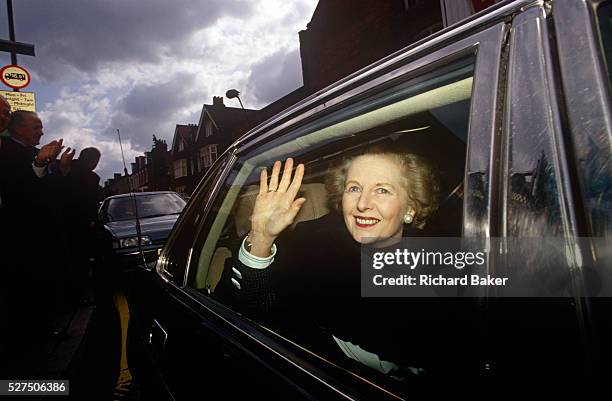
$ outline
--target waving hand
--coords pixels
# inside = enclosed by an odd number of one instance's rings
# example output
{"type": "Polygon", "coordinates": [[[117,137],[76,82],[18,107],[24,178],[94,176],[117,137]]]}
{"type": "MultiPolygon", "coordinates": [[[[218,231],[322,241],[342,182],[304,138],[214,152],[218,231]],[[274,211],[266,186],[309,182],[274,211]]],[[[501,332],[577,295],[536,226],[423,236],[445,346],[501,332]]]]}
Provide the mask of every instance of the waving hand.
{"type": "Polygon", "coordinates": [[[252,245],[251,253],[256,256],[264,257],[269,256],[271,247],[274,241],[282,231],[292,224],[298,212],[307,199],[303,198],[295,199],[299,191],[304,174],[304,164],[299,164],[296,169],[292,180],[293,160],[289,157],[285,163],[283,174],[279,183],[279,178],[282,164],[279,160],[274,163],[269,184],[267,170],[262,170],[260,177],[260,188],[251,217],[251,230],[249,234],[249,239],[252,245]]]}

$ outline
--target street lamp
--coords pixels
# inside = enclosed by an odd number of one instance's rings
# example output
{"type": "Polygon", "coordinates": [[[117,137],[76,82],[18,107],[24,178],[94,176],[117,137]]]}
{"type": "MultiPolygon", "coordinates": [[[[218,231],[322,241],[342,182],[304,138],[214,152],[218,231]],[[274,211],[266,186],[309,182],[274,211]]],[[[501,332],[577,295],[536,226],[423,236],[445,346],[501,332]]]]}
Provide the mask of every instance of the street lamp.
{"type": "Polygon", "coordinates": [[[244,108],[244,107],[239,96],[240,92],[235,89],[231,89],[227,91],[226,92],[226,96],[228,99],[237,98],[239,101],[242,108],[243,110],[244,108]]]}

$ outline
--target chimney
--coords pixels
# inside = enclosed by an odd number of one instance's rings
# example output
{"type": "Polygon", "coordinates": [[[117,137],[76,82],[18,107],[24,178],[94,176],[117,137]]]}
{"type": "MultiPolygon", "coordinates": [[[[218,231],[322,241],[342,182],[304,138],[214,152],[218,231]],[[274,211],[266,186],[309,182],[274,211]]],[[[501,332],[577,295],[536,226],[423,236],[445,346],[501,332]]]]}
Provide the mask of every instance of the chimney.
{"type": "Polygon", "coordinates": [[[136,162],[131,163],[131,169],[133,175],[138,169],[138,165],[137,160],[136,158],[136,162]]]}
{"type": "Polygon", "coordinates": [[[213,96],[213,106],[220,107],[224,107],[223,97],[221,96],[213,96]]]}
{"type": "Polygon", "coordinates": [[[122,175],[121,173],[114,173],[114,180],[116,181],[120,179],[122,175]]]}

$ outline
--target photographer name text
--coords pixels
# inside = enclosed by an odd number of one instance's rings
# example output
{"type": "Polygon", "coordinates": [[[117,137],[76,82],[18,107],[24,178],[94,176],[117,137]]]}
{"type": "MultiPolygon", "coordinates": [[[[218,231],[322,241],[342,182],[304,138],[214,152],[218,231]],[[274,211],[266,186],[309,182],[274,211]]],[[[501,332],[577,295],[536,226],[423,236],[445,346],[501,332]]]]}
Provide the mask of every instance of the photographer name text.
{"type": "Polygon", "coordinates": [[[405,274],[397,277],[387,277],[379,274],[373,276],[373,284],[376,286],[460,286],[505,286],[509,278],[493,277],[490,275],[482,276],[475,274],[458,277],[445,277],[441,275],[436,276],[423,274],[415,276],[405,274]]]}

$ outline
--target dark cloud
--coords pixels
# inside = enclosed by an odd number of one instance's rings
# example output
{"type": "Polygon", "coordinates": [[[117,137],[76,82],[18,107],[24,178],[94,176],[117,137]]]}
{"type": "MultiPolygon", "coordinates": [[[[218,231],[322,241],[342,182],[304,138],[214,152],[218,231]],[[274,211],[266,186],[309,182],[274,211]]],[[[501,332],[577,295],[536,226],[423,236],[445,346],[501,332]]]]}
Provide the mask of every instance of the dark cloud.
{"type": "Polygon", "coordinates": [[[301,59],[298,51],[300,50],[296,49],[287,53],[284,49],[272,54],[253,67],[250,74],[248,86],[249,96],[255,98],[256,102],[266,105],[293,91],[302,85],[301,59]]]}
{"type": "MultiPolygon", "coordinates": [[[[140,84],[133,87],[130,92],[117,103],[117,109],[105,134],[108,136],[116,134],[117,128],[128,135],[132,146],[140,150],[148,150],[151,145],[151,138],[153,134],[161,138],[170,139],[174,131],[174,125],[182,119],[178,116],[185,110],[207,98],[206,94],[194,85],[195,77],[185,73],[174,75],[170,81],[158,85],[146,84],[140,84]]],[[[198,121],[188,121],[194,123],[198,121]]]]}
{"type": "Polygon", "coordinates": [[[181,73],[174,76],[172,80],[158,85],[144,84],[136,85],[121,102],[121,107],[127,114],[137,117],[153,118],[158,117],[164,118],[170,116],[174,107],[183,106],[187,98],[184,94],[193,86],[195,81],[194,76],[186,73],[181,73]]]}
{"type": "Polygon", "coordinates": [[[32,70],[46,82],[51,82],[65,78],[66,70],[72,68],[84,73],[94,73],[107,62],[128,62],[155,63],[160,61],[161,57],[181,54],[182,43],[192,32],[211,26],[222,15],[246,17],[253,12],[249,1],[199,0],[86,0],[59,0],[53,1],[21,0],[14,3],[17,39],[23,42],[33,43],[36,48],[37,57],[28,60],[32,70]],[[39,60],[45,60],[44,64],[39,64],[39,60]]]}

